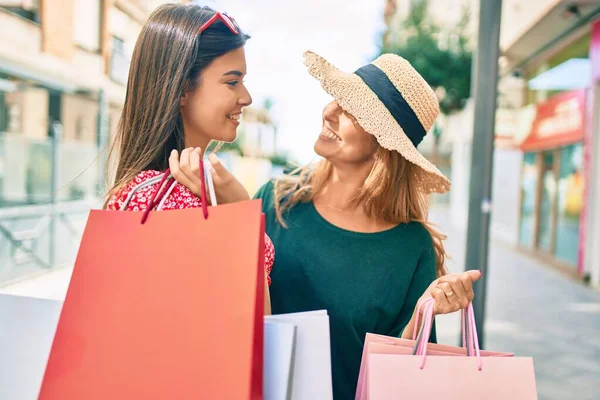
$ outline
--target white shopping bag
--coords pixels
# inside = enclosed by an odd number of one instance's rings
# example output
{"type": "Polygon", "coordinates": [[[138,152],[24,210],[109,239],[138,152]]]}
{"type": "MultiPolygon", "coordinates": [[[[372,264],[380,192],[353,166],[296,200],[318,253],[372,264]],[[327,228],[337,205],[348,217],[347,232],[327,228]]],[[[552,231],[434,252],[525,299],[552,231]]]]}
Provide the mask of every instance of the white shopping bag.
{"type": "Polygon", "coordinates": [[[296,326],[290,323],[274,321],[265,321],[264,326],[264,352],[263,375],[263,392],[264,400],[287,400],[292,398],[292,374],[295,350],[296,332],[296,326]]]}
{"type": "Polygon", "coordinates": [[[292,400],[333,400],[332,386],[329,318],[325,309],[311,312],[272,315],[265,317],[265,321],[287,323],[296,325],[296,335],[295,352],[293,361],[292,384],[292,400]]]}
{"type": "Polygon", "coordinates": [[[19,296],[0,294],[0,399],[31,400],[37,399],[45,371],[63,303],[60,301],[19,296]]]}

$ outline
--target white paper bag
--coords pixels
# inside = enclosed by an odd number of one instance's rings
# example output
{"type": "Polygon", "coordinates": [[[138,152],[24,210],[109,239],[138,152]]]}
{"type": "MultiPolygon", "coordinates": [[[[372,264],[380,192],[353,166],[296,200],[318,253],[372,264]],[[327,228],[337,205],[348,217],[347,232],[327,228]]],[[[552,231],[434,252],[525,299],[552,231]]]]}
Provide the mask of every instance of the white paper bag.
{"type": "Polygon", "coordinates": [[[296,326],[296,341],[292,377],[292,400],[333,400],[332,386],[329,318],[325,310],[319,310],[310,312],[274,315],[265,317],[265,321],[272,322],[290,323],[296,326]]]}
{"type": "Polygon", "coordinates": [[[36,400],[38,396],[62,307],[62,302],[60,301],[19,296],[0,294],[0,399],[36,400]]]}
{"type": "Polygon", "coordinates": [[[264,326],[264,353],[263,376],[263,392],[264,400],[287,400],[292,398],[292,375],[295,349],[296,333],[296,326],[290,323],[274,321],[265,321],[264,326]]]}

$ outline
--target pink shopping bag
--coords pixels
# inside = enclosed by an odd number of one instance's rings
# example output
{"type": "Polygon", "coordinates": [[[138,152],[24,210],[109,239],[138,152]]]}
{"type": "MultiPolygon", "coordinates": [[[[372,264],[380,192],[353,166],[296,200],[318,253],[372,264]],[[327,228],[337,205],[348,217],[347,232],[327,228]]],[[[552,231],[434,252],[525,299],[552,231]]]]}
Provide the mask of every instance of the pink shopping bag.
{"type": "Polygon", "coordinates": [[[420,335],[416,341],[369,334],[366,337],[356,395],[357,400],[375,400],[403,398],[418,399],[429,399],[439,395],[447,399],[538,399],[532,358],[512,357],[511,353],[479,351],[472,306],[468,307],[466,323],[462,328],[467,331],[467,348],[432,344],[428,344],[433,318],[433,299],[425,304],[426,309],[420,335]]]}
{"type": "MultiPolygon", "coordinates": [[[[417,336],[418,320],[414,328],[411,340],[369,333],[366,334],[356,394],[355,400],[368,400],[367,381],[366,377],[368,366],[369,354],[391,354],[412,355],[415,345],[417,336]]],[[[439,356],[466,356],[468,352],[466,345],[467,341],[465,335],[467,331],[466,326],[465,310],[463,310],[462,324],[463,328],[463,347],[459,347],[440,344],[428,344],[428,354],[439,356]]],[[[512,357],[513,353],[486,351],[482,350],[481,355],[485,357],[512,357]]],[[[420,308],[422,308],[428,303],[424,302],[420,308]]]]}

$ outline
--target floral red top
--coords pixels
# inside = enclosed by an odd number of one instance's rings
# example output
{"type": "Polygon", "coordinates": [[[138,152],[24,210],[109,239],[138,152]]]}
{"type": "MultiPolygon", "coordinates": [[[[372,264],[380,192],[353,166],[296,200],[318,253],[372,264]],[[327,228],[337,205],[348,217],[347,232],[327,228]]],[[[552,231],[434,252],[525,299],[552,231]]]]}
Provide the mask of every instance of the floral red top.
{"type": "MultiPolygon", "coordinates": [[[[188,188],[181,184],[176,184],[165,200],[161,210],[167,210],[193,208],[201,207],[201,200],[191,192],[188,188]]],[[[144,182],[161,174],[159,171],[150,170],[141,172],[127,185],[109,200],[107,207],[108,210],[121,210],[129,194],[133,188],[144,182]]],[[[127,206],[127,210],[136,211],[145,211],[150,200],[159,188],[158,183],[138,189],[127,206]]],[[[272,269],[274,261],[274,247],[270,238],[265,233],[265,258],[264,262],[267,275],[268,284],[271,284],[270,273],[272,269]]]]}

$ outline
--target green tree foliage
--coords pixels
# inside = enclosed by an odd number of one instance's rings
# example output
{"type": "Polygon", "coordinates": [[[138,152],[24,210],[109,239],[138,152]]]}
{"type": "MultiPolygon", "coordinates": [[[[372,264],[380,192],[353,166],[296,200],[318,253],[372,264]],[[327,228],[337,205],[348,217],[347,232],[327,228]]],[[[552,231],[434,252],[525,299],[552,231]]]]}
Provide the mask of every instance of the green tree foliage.
{"type": "Polygon", "coordinates": [[[463,8],[461,19],[455,28],[448,32],[442,32],[439,26],[434,23],[428,14],[429,0],[411,0],[411,6],[409,14],[397,29],[393,29],[396,34],[391,36],[389,42],[381,44],[381,53],[395,53],[408,60],[413,66],[436,91],[440,97],[440,109],[445,115],[463,108],[470,95],[472,52],[470,48],[467,33],[467,28],[470,17],[470,11],[467,5],[463,8]]]}

